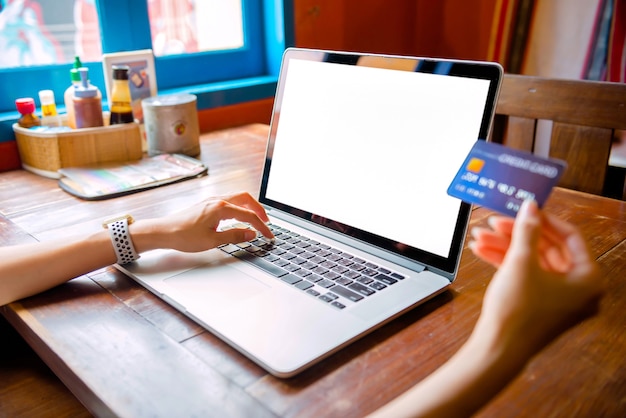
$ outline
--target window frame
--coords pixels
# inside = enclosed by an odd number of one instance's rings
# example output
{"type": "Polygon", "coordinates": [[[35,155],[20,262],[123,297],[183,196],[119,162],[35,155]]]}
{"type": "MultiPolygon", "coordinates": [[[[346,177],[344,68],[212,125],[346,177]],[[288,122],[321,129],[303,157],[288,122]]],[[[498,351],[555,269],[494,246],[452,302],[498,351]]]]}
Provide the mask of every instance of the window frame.
{"type": "MultiPolygon", "coordinates": [[[[233,50],[201,53],[186,57],[182,56],[155,57],[158,90],[159,94],[187,92],[198,95],[197,107],[201,110],[274,96],[282,54],[285,48],[293,45],[294,38],[293,23],[293,0],[242,0],[243,10],[245,47],[233,50]],[[197,71],[198,67],[207,68],[207,71],[197,71]]],[[[69,76],[70,64],[0,69],[0,142],[14,139],[11,126],[20,115],[15,111],[14,100],[19,97],[37,97],[38,90],[53,89],[59,111],[64,111],[63,93],[70,84],[69,76]]],[[[129,0],[96,0],[101,29],[103,54],[152,48],[148,17],[147,1],[129,0]],[[136,16],[146,16],[142,20],[136,16]]],[[[104,97],[104,80],[101,62],[89,62],[83,64],[89,68],[91,81],[100,88],[104,97]]],[[[108,108],[105,99],[102,107],[108,108]]]]}

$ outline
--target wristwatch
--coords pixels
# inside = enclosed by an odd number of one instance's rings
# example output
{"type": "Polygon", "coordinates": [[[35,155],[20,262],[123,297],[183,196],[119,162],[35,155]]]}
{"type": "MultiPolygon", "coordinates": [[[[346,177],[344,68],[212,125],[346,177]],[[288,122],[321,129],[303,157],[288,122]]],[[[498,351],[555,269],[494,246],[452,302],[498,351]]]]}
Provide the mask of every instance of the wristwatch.
{"type": "Polygon", "coordinates": [[[138,259],[139,255],[133,246],[128,227],[135,221],[131,215],[125,215],[107,220],[102,223],[103,228],[108,229],[112,244],[117,256],[117,263],[121,265],[127,264],[138,259]]]}

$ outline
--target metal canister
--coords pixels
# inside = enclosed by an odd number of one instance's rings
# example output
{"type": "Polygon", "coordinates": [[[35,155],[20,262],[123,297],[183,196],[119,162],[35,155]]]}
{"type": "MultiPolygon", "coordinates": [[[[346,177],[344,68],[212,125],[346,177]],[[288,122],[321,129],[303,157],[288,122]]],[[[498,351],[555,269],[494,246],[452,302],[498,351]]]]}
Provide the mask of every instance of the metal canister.
{"type": "Polygon", "coordinates": [[[166,153],[176,153],[194,156],[200,154],[199,135],[199,126],[196,103],[198,98],[192,94],[173,94],[147,98],[142,100],[142,105],[148,152],[150,156],[166,153]]]}

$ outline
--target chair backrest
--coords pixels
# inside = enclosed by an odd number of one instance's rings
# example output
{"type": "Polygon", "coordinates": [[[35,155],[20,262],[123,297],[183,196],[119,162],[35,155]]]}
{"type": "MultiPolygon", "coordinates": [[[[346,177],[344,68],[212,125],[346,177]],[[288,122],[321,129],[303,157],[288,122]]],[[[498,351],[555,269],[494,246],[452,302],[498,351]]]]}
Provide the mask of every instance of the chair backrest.
{"type": "Polygon", "coordinates": [[[519,75],[505,74],[497,105],[492,140],[519,149],[534,151],[536,146],[538,121],[545,120],[553,122],[549,139],[549,155],[566,161],[569,165],[559,184],[564,187],[601,195],[603,191],[612,143],[617,131],[626,130],[626,84],[577,80],[553,79],[519,75]]]}

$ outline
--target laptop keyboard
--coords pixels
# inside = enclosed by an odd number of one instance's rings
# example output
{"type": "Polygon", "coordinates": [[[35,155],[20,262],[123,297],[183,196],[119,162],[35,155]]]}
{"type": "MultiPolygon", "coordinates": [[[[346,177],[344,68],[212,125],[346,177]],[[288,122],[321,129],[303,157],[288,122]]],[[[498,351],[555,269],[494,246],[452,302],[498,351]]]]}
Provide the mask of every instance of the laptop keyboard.
{"type": "MultiPolygon", "coordinates": [[[[267,272],[280,280],[301,290],[327,304],[339,309],[345,309],[347,301],[358,302],[404,279],[403,275],[393,272],[370,261],[355,256],[279,226],[268,224],[276,239],[270,240],[260,235],[254,240],[237,244],[228,244],[218,247],[223,251],[267,272]]],[[[248,225],[237,224],[236,227],[245,227],[248,225]]]]}

